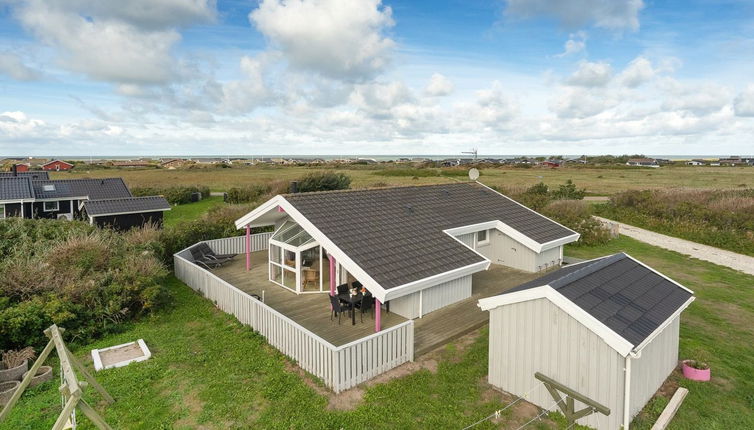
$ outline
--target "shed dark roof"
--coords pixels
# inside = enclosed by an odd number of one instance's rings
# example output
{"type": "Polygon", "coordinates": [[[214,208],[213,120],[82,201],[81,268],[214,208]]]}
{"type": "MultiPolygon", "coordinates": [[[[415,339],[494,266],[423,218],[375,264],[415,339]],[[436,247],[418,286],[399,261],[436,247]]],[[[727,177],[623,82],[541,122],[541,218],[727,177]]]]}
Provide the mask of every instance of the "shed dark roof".
{"type": "Polygon", "coordinates": [[[48,199],[78,197],[87,197],[91,200],[110,199],[116,198],[133,197],[121,178],[105,178],[103,179],[79,179],[57,180],[33,180],[34,191],[37,199],[48,199]],[[55,187],[49,191],[45,189],[46,185],[55,187]]]}
{"type": "Polygon", "coordinates": [[[569,266],[523,284],[505,292],[505,294],[546,285],[554,289],[635,346],[641,343],[691,298],[692,293],[623,253],[619,253],[607,257],[569,266]]]}
{"type": "Polygon", "coordinates": [[[170,210],[170,205],[166,199],[160,196],[149,196],[145,197],[131,197],[114,199],[92,200],[84,202],[84,207],[89,216],[100,216],[127,213],[152,212],[170,210]]]}
{"type": "Polygon", "coordinates": [[[476,183],[456,183],[451,184],[311,193],[290,194],[283,196],[325,235],[384,288],[388,289],[435,275],[484,261],[482,257],[447,234],[442,230],[499,220],[541,244],[574,235],[574,232],[560,225],[498,193],[476,183]]]}
{"type": "Polygon", "coordinates": [[[34,191],[31,185],[31,180],[27,177],[20,176],[18,177],[0,177],[0,201],[28,199],[34,199],[34,191]]]}
{"type": "Polygon", "coordinates": [[[49,179],[49,175],[47,171],[35,170],[31,170],[33,171],[17,172],[14,176],[14,172],[0,172],[0,178],[17,176],[18,177],[30,177],[34,179],[46,180],[49,179]]]}

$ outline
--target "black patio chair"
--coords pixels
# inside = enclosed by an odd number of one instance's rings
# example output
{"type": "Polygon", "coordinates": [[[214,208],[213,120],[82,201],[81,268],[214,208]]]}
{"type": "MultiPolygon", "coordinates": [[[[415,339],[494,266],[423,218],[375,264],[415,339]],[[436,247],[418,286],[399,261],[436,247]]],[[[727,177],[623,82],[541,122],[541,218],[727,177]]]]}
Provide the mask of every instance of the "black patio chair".
{"type": "Polygon", "coordinates": [[[207,243],[203,242],[196,245],[199,251],[206,257],[219,260],[226,259],[232,259],[239,254],[219,254],[215,253],[207,243]]]}
{"type": "MultiPolygon", "coordinates": [[[[364,313],[370,312],[374,306],[374,297],[367,293],[362,297],[361,301],[355,304],[356,309],[360,309],[361,321],[363,324],[363,317],[364,313]]],[[[372,317],[374,318],[373,312],[372,317]]]]}
{"type": "Polygon", "coordinates": [[[340,300],[335,296],[328,295],[330,301],[331,307],[330,320],[332,321],[334,316],[338,316],[338,323],[340,326],[341,320],[341,316],[343,312],[351,309],[351,305],[346,303],[347,304],[342,304],[340,300]]]}
{"type": "Polygon", "coordinates": [[[197,247],[198,246],[194,246],[189,249],[195,264],[202,266],[208,269],[212,268],[216,268],[221,266],[227,262],[231,260],[229,259],[209,258],[202,253],[197,247]]]}
{"type": "Polygon", "coordinates": [[[349,293],[349,286],[346,282],[346,284],[342,284],[337,286],[336,288],[339,295],[341,294],[345,294],[349,293]]]}

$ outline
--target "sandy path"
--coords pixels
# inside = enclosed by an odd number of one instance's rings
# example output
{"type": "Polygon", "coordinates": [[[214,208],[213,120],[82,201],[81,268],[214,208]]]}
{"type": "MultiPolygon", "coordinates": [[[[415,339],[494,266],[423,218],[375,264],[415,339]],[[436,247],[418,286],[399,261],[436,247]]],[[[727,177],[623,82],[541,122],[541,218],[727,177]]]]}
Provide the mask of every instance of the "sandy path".
{"type": "Polygon", "coordinates": [[[752,257],[678,238],[672,237],[611,220],[599,217],[594,217],[606,224],[612,223],[619,225],[619,233],[646,243],[716,264],[725,266],[754,276],[754,257],[752,257]]]}

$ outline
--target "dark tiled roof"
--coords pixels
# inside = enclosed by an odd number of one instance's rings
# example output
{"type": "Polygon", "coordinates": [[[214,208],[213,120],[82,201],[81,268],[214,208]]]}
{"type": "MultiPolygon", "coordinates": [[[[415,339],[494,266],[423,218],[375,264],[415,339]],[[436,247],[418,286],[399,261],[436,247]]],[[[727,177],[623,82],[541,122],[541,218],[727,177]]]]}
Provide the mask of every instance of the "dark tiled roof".
{"type": "MultiPolygon", "coordinates": [[[[49,175],[47,171],[43,171],[34,171],[18,172],[15,174],[19,177],[30,177],[34,179],[46,180],[49,179],[49,175]]],[[[15,173],[11,172],[0,172],[0,178],[7,177],[13,177],[15,173]]]]}
{"type": "Polygon", "coordinates": [[[113,199],[93,200],[84,202],[84,207],[89,216],[99,216],[133,212],[152,212],[170,210],[170,205],[166,199],[160,196],[150,196],[146,197],[133,197],[113,199]]]}
{"type": "Polygon", "coordinates": [[[610,256],[566,267],[507,291],[502,294],[548,285],[557,291],[635,346],[643,341],[685,303],[693,294],[623,253],[610,256]]]}
{"type": "Polygon", "coordinates": [[[47,199],[77,197],[87,197],[91,200],[131,197],[132,195],[121,178],[105,178],[103,179],[81,179],[59,180],[36,180],[32,181],[37,199],[47,199]],[[45,190],[45,185],[54,185],[54,190],[45,190]]]}
{"type": "Polygon", "coordinates": [[[20,176],[21,177],[0,177],[0,201],[28,199],[34,199],[34,192],[29,178],[20,176]]]}
{"type": "Polygon", "coordinates": [[[576,234],[571,231],[495,192],[475,183],[452,184],[314,193],[288,194],[285,198],[356,263],[383,287],[387,289],[483,261],[483,258],[445,233],[446,229],[499,220],[538,242],[543,243],[576,234]]]}

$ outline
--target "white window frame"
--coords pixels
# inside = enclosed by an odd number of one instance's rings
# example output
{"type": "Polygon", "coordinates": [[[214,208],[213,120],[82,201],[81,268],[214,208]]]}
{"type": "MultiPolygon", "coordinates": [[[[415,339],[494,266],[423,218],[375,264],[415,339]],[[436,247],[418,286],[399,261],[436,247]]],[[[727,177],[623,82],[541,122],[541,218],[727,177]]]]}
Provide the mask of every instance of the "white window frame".
{"type": "Polygon", "coordinates": [[[43,204],[43,212],[55,212],[60,210],[59,207],[59,201],[44,201],[43,204]],[[53,203],[55,204],[55,208],[53,209],[48,209],[48,203],[53,203]]]}
{"type": "Polygon", "coordinates": [[[6,218],[6,209],[4,204],[0,204],[0,219],[2,219],[6,218]]]}
{"type": "Polygon", "coordinates": [[[480,230],[475,233],[476,235],[476,244],[479,245],[486,245],[490,243],[490,231],[486,229],[484,230],[480,230]],[[479,237],[480,233],[484,233],[485,235],[485,239],[480,241],[479,237]]]}

